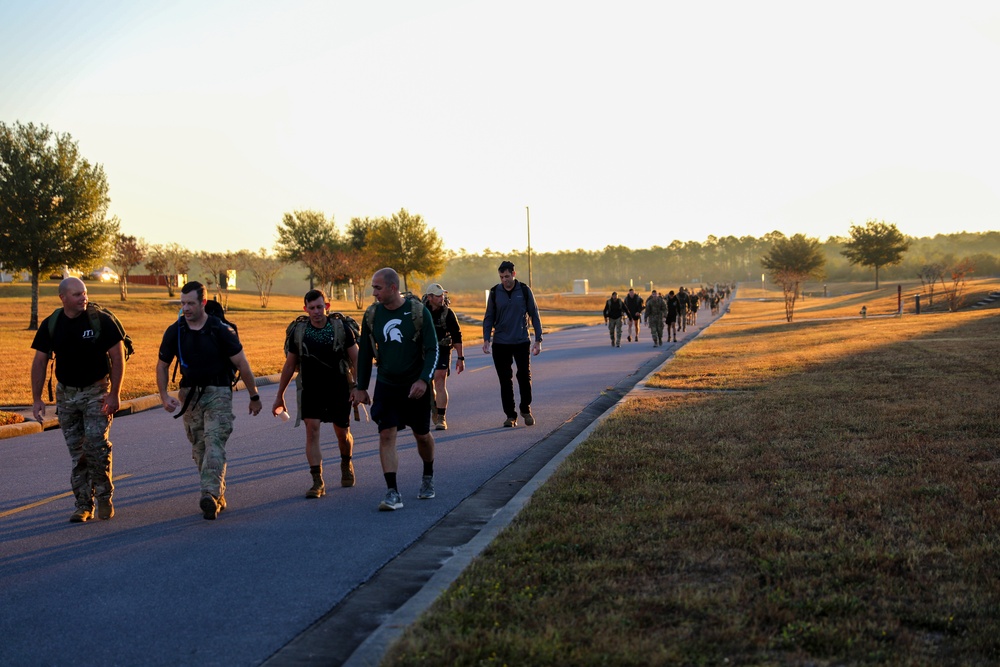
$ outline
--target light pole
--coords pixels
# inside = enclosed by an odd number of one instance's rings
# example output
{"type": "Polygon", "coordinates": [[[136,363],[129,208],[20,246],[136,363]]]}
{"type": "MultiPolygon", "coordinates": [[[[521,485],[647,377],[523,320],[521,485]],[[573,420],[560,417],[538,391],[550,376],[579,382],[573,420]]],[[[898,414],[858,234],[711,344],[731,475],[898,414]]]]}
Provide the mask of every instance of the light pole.
{"type": "Polygon", "coordinates": [[[527,230],[527,247],[528,269],[528,282],[529,288],[532,288],[532,271],[531,254],[530,231],[530,210],[528,206],[526,206],[527,230]]]}

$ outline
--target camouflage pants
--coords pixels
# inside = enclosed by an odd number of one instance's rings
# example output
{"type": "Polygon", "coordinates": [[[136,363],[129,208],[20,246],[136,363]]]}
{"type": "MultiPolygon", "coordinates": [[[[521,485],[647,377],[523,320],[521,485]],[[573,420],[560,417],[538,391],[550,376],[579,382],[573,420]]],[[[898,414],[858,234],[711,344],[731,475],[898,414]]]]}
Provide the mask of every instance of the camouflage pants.
{"type": "Polygon", "coordinates": [[[77,508],[93,510],[95,497],[100,501],[111,500],[114,489],[112,478],[112,444],[108,438],[112,417],[103,413],[103,398],[111,387],[107,377],[87,387],[79,388],[57,384],[56,395],[57,411],[60,426],[70,454],[72,463],[71,484],[77,508]]]}
{"type": "Polygon", "coordinates": [[[662,344],[664,325],[664,319],[661,317],[657,317],[651,321],[647,321],[647,326],[651,331],[654,341],[662,344]]]}
{"type": "MultiPolygon", "coordinates": [[[[188,438],[192,445],[192,455],[200,473],[201,490],[219,498],[225,494],[226,454],[226,443],[233,429],[234,415],[232,411],[232,391],[230,387],[207,386],[197,401],[193,400],[183,416],[184,427],[188,438]]],[[[178,398],[183,404],[189,391],[201,392],[200,388],[180,388],[178,398]]]]}
{"type": "Polygon", "coordinates": [[[610,318],[608,322],[608,326],[611,339],[611,342],[617,345],[620,344],[622,329],[622,322],[621,318],[610,318]]]}

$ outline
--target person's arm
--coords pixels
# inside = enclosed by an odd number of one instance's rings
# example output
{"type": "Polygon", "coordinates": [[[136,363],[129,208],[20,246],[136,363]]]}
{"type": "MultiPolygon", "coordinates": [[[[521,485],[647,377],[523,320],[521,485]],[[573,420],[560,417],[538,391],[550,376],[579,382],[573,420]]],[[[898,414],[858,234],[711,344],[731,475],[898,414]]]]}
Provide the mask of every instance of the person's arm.
{"type": "Polygon", "coordinates": [[[373,355],[371,331],[368,326],[367,318],[363,318],[355,363],[356,373],[356,386],[351,392],[351,401],[354,406],[371,403],[367,390],[371,380],[373,355]]]}
{"type": "Polygon", "coordinates": [[[452,342],[452,347],[457,355],[456,364],[456,372],[461,373],[465,367],[465,362],[463,353],[462,330],[454,311],[449,309],[448,315],[446,319],[446,326],[451,336],[452,342]]]}
{"type": "Polygon", "coordinates": [[[298,355],[294,353],[290,352],[286,354],[286,359],[280,373],[279,383],[277,395],[272,406],[272,415],[276,415],[279,407],[283,410],[287,411],[284,400],[284,393],[293,375],[298,364],[298,355]]]}
{"type": "Polygon", "coordinates": [[[110,386],[108,394],[104,398],[104,404],[102,410],[106,415],[113,415],[120,409],[120,394],[125,371],[124,346],[121,340],[120,340],[108,350],[108,354],[111,366],[110,373],[110,386]]]}
{"type": "Polygon", "coordinates": [[[535,341],[531,349],[532,355],[537,355],[541,352],[542,334],[542,327],[536,301],[532,292],[529,287],[527,291],[528,297],[528,301],[526,305],[530,316],[535,336],[535,341]]]}
{"type": "Polygon", "coordinates": [[[158,359],[156,369],[156,378],[158,391],[161,403],[166,411],[170,413],[181,406],[180,400],[168,394],[169,372],[169,368],[170,362],[162,359],[158,359]]]}
{"type": "Polygon", "coordinates": [[[33,415],[35,420],[40,422],[45,418],[46,407],[42,397],[42,393],[45,382],[46,370],[49,359],[49,354],[36,349],[36,353],[32,361],[31,372],[31,386],[33,402],[33,415]]]}
{"type": "Polygon", "coordinates": [[[419,398],[427,391],[431,389],[439,351],[438,340],[432,314],[429,308],[420,304],[424,309],[422,324],[421,340],[423,357],[423,364],[420,377],[412,386],[409,394],[410,398],[419,398]]]}
{"type": "Polygon", "coordinates": [[[239,371],[243,383],[251,398],[256,397],[256,400],[250,400],[249,405],[248,414],[256,416],[262,410],[262,405],[256,385],[256,380],[245,354],[246,353],[242,350],[236,354],[231,356],[230,360],[239,371]]]}
{"type": "Polygon", "coordinates": [[[487,297],[487,303],[483,323],[483,354],[490,354],[490,346],[495,316],[495,300],[492,298],[494,287],[487,297]]]}

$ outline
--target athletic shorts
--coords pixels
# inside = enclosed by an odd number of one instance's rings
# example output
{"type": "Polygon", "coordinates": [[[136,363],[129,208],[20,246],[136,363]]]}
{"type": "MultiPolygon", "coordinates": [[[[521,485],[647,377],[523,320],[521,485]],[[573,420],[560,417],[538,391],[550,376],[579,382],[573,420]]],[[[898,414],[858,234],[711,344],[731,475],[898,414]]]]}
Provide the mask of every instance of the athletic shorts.
{"type": "Polygon", "coordinates": [[[392,428],[402,429],[409,425],[415,435],[423,435],[428,433],[430,429],[431,403],[433,392],[429,387],[422,397],[418,399],[412,399],[408,398],[410,386],[399,387],[376,381],[371,409],[371,419],[377,423],[379,432],[392,428]]]}
{"type": "Polygon", "coordinates": [[[301,419],[316,419],[325,423],[332,423],[339,427],[349,428],[351,409],[350,394],[346,379],[339,374],[331,375],[331,380],[320,387],[310,390],[310,384],[305,385],[302,392],[301,419]]]}
{"type": "Polygon", "coordinates": [[[438,353],[438,361],[435,370],[446,370],[450,376],[450,370],[452,355],[451,357],[452,347],[443,347],[439,346],[438,353]]]}

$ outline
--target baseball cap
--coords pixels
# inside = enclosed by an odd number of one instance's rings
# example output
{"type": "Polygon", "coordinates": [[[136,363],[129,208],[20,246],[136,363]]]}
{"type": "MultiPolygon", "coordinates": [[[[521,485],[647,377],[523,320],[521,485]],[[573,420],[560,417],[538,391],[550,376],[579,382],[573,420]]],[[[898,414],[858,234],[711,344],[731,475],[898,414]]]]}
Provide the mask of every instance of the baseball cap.
{"type": "Polygon", "coordinates": [[[445,294],[446,290],[438,283],[431,283],[426,289],[426,293],[432,295],[439,296],[445,294]]]}

